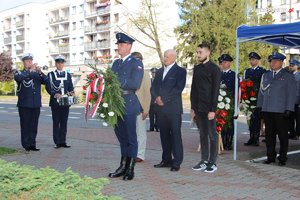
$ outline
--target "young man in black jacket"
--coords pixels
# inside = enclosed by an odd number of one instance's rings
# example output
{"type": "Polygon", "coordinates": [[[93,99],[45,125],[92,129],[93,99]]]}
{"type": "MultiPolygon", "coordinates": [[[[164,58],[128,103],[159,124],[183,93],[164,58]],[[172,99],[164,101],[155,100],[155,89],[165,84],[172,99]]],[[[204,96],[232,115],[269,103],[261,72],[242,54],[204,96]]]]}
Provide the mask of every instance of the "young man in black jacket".
{"type": "Polygon", "coordinates": [[[192,84],[190,97],[191,103],[191,116],[196,122],[199,129],[200,134],[201,154],[201,160],[198,164],[193,167],[193,170],[203,170],[210,173],[214,172],[218,169],[216,165],[217,155],[218,139],[216,131],[216,118],[215,114],[217,107],[218,98],[221,78],[221,72],[218,66],[214,63],[210,61],[210,56],[211,52],[208,44],[203,43],[198,46],[197,51],[197,56],[201,63],[194,68],[192,84]],[[208,143],[208,137],[210,140],[210,150],[208,143]]]}

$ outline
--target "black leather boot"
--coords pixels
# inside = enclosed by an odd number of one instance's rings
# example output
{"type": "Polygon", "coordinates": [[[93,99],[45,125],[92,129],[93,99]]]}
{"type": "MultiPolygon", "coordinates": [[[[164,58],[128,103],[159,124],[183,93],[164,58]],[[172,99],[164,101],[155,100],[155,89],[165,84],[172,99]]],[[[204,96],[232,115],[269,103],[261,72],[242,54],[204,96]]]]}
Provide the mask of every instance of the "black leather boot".
{"type": "Polygon", "coordinates": [[[247,143],[244,143],[245,147],[246,146],[252,145],[254,141],[253,142],[254,138],[252,137],[254,137],[253,133],[250,132],[250,138],[247,143]]]}
{"type": "Polygon", "coordinates": [[[127,166],[129,167],[126,167],[126,171],[124,177],[123,175],[123,180],[132,180],[134,177],[134,168],[136,160],[137,159],[128,157],[127,159],[126,166],[127,166]]]}
{"type": "Polygon", "coordinates": [[[228,136],[227,149],[228,150],[232,150],[232,148],[233,136],[228,136]]]}
{"type": "Polygon", "coordinates": [[[123,156],[121,157],[120,166],[114,171],[116,172],[109,173],[108,177],[109,176],[111,178],[119,177],[124,175],[126,170],[126,167],[127,157],[123,156]]]}

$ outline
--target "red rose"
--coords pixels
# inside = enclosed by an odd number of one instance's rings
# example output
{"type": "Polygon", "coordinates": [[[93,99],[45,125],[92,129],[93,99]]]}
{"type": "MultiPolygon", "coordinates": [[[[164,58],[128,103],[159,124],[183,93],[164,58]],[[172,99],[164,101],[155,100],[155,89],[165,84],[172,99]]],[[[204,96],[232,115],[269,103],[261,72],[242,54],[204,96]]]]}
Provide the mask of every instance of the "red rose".
{"type": "Polygon", "coordinates": [[[249,99],[249,95],[247,93],[243,93],[242,96],[243,101],[244,100],[248,100],[249,99]]]}
{"type": "Polygon", "coordinates": [[[222,131],[222,127],[221,126],[217,126],[216,128],[217,132],[221,133],[220,132],[222,131]]]}
{"type": "Polygon", "coordinates": [[[224,118],[228,116],[228,112],[224,110],[221,110],[220,115],[224,118]]]}
{"type": "Polygon", "coordinates": [[[216,113],[217,116],[220,112],[220,110],[217,110],[216,113]]]}
{"type": "Polygon", "coordinates": [[[244,93],[247,91],[246,88],[241,88],[241,92],[244,93]]]}
{"type": "Polygon", "coordinates": [[[254,91],[250,91],[250,95],[251,97],[255,97],[256,96],[256,92],[254,91]]]}
{"type": "Polygon", "coordinates": [[[241,89],[242,88],[246,88],[247,85],[246,82],[242,81],[240,84],[241,89]]]}
{"type": "Polygon", "coordinates": [[[248,87],[253,87],[253,82],[250,80],[249,80],[246,82],[247,86],[248,87]]]}
{"type": "Polygon", "coordinates": [[[222,125],[226,124],[226,121],[224,119],[220,119],[220,122],[218,122],[222,125]]]}
{"type": "Polygon", "coordinates": [[[86,90],[86,86],[82,86],[82,89],[85,90],[86,90]]]}
{"type": "Polygon", "coordinates": [[[95,74],[93,73],[89,74],[88,77],[89,79],[93,79],[95,76],[95,74]]]}

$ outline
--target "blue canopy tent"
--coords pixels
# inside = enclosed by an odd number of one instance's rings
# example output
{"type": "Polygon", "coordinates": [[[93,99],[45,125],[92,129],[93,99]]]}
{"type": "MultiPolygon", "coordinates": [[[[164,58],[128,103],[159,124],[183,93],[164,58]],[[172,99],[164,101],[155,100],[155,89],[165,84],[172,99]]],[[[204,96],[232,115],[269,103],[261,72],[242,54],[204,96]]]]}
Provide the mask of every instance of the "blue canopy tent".
{"type": "MultiPolygon", "coordinates": [[[[300,48],[300,22],[294,22],[296,23],[282,24],[275,24],[259,26],[250,26],[242,25],[237,28],[236,33],[236,74],[238,74],[239,64],[239,44],[242,42],[255,41],[283,47],[290,48],[300,48]]],[[[236,134],[237,126],[237,120],[234,120],[234,160],[236,160],[237,140],[237,132],[236,134]]],[[[235,102],[234,116],[238,116],[238,103],[236,97],[235,102]]],[[[235,96],[238,97],[238,80],[236,76],[235,85],[235,96]]]]}

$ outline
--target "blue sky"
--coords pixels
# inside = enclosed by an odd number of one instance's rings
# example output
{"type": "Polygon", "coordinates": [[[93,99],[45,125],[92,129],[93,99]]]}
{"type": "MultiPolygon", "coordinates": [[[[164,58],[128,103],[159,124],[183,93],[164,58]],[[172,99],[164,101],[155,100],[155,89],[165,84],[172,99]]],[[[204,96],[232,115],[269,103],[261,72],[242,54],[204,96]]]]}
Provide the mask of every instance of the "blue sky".
{"type": "Polygon", "coordinates": [[[1,11],[15,7],[21,5],[28,3],[35,2],[42,3],[52,1],[50,0],[1,0],[0,7],[0,11],[1,11]]]}

